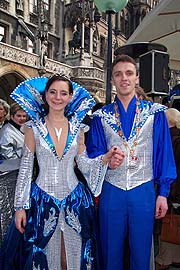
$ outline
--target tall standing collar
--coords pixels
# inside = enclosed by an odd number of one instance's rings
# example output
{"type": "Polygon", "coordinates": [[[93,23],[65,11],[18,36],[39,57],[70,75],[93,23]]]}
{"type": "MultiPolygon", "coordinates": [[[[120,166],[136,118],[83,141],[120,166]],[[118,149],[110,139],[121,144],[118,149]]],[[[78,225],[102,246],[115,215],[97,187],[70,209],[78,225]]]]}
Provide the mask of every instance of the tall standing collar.
{"type": "MultiPolygon", "coordinates": [[[[29,116],[33,121],[37,121],[38,119],[42,118],[47,115],[47,111],[44,106],[43,98],[42,98],[48,79],[47,77],[33,77],[35,78],[28,79],[20,83],[10,95],[12,99],[16,101],[29,116]]],[[[70,118],[75,113],[83,112],[83,118],[87,112],[95,105],[95,101],[87,90],[83,87],[76,83],[72,81],[73,91],[73,96],[71,102],[66,106],[65,111],[65,117],[70,118]]]]}

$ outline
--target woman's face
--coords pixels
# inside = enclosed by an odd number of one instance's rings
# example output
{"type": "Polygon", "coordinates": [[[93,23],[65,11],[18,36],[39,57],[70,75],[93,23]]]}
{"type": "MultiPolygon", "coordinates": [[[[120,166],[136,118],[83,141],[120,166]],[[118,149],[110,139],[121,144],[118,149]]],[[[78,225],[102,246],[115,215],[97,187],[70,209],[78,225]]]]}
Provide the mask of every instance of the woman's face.
{"type": "Polygon", "coordinates": [[[0,119],[3,119],[4,121],[6,114],[6,112],[3,105],[1,103],[0,105],[0,119]]]}
{"type": "Polygon", "coordinates": [[[50,110],[57,111],[64,111],[65,108],[67,104],[71,101],[72,96],[73,95],[69,93],[69,86],[67,82],[63,81],[60,81],[56,80],[58,81],[54,81],[49,88],[46,93],[46,102],[48,103],[49,107],[50,110]]]}
{"type": "Polygon", "coordinates": [[[20,126],[21,126],[26,122],[27,118],[27,114],[22,110],[18,110],[14,115],[11,115],[11,119],[17,124],[20,126]]]}

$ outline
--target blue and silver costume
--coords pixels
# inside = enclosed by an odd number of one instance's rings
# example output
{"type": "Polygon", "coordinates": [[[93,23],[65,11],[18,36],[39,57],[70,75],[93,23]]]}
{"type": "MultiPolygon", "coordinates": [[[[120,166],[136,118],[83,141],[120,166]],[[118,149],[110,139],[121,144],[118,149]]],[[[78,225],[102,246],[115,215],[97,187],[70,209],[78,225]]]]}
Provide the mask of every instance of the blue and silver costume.
{"type": "Polygon", "coordinates": [[[102,255],[102,264],[100,269],[107,270],[116,269],[123,270],[123,253],[124,239],[129,232],[129,241],[131,252],[131,270],[149,270],[150,262],[151,245],[155,208],[155,194],[154,183],[158,184],[158,195],[168,197],[170,185],[176,177],[176,172],[168,126],[164,112],[165,107],[159,104],[146,101],[139,101],[139,119],[137,119],[136,106],[137,103],[135,95],[130,103],[126,112],[120,100],[116,97],[115,101],[96,112],[89,133],[89,138],[87,144],[87,150],[89,157],[93,158],[104,154],[114,145],[119,146],[125,153],[125,158],[121,166],[114,170],[108,169],[105,176],[105,181],[100,181],[96,195],[100,195],[99,215],[100,221],[100,240],[102,255]],[[117,119],[115,113],[115,102],[119,108],[121,125],[126,141],[123,140],[118,134],[117,119]],[[131,156],[130,151],[133,146],[134,156],[131,156]]]}
{"type": "MultiPolygon", "coordinates": [[[[44,118],[46,112],[43,108],[43,103],[41,95],[44,91],[47,80],[44,76],[25,81],[18,86],[14,91],[11,96],[27,113],[31,119],[26,125],[33,130],[36,147],[36,153],[39,166],[39,174],[35,183],[31,183],[33,163],[34,156],[25,144],[18,178],[15,197],[15,209],[21,209],[22,208],[27,209],[27,224],[24,235],[23,250],[21,256],[16,255],[16,259],[20,260],[21,268],[16,268],[13,259],[4,262],[4,269],[12,270],[19,269],[24,269],[61,270],[61,232],[63,232],[66,253],[67,267],[68,270],[80,270],[94,269],[95,265],[95,241],[94,218],[94,207],[90,192],[77,178],[74,172],[74,159],[77,155],[81,123],[86,113],[94,104],[94,100],[84,88],[73,82],[73,96],[72,100],[67,106],[65,110],[65,115],[68,119],[69,125],[68,137],[62,158],[59,159],[47,128],[44,118]]],[[[100,178],[106,169],[102,164],[101,157],[89,160],[84,152],[83,154],[78,156],[78,160],[85,159],[91,162],[91,175],[93,179],[99,175],[100,178]],[[100,165],[99,169],[100,173],[93,171],[93,164],[98,162],[100,165]]],[[[7,246],[3,249],[8,252],[7,246]]],[[[12,235],[10,230],[8,237],[12,235]]]]}

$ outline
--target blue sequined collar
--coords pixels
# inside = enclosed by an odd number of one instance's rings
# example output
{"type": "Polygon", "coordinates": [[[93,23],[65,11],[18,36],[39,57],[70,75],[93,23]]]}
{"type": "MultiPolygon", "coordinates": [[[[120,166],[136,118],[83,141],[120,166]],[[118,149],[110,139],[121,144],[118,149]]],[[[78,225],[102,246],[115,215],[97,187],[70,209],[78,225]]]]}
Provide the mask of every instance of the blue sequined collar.
{"type": "MultiPolygon", "coordinates": [[[[28,79],[20,83],[11,94],[11,98],[15,100],[23,109],[34,123],[38,129],[41,135],[48,144],[50,148],[53,152],[56,157],[58,157],[53,143],[46,126],[44,117],[48,114],[43,105],[42,95],[44,92],[45,88],[48,78],[46,77],[36,77],[34,78],[28,79]]],[[[80,127],[82,121],[89,110],[95,105],[95,101],[86,89],[78,84],[72,81],[73,89],[73,96],[71,102],[66,106],[65,111],[65,115],[69,122],[69,131],[66,144],[62,158],[64,157],[71,145],[80,127]]]]}

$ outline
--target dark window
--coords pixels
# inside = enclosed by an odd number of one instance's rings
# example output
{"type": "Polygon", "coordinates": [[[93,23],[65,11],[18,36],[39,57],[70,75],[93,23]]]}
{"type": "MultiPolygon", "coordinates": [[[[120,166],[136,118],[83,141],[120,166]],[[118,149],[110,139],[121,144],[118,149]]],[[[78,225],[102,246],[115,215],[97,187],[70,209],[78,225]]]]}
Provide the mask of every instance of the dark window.
{"type": "Polygon", "coordinates": [[[7,41],[7,37],[8,27],[4,25],[1,25],[0,23],[0,42],[2,42],[6,43],[7,41]]]}
{"type": "Polygon", "coordinates": [[[100,57],[104,58],[105,56],[105,48],[106,42],[105,37],[101,36],[100,37],[100,57]]]}

